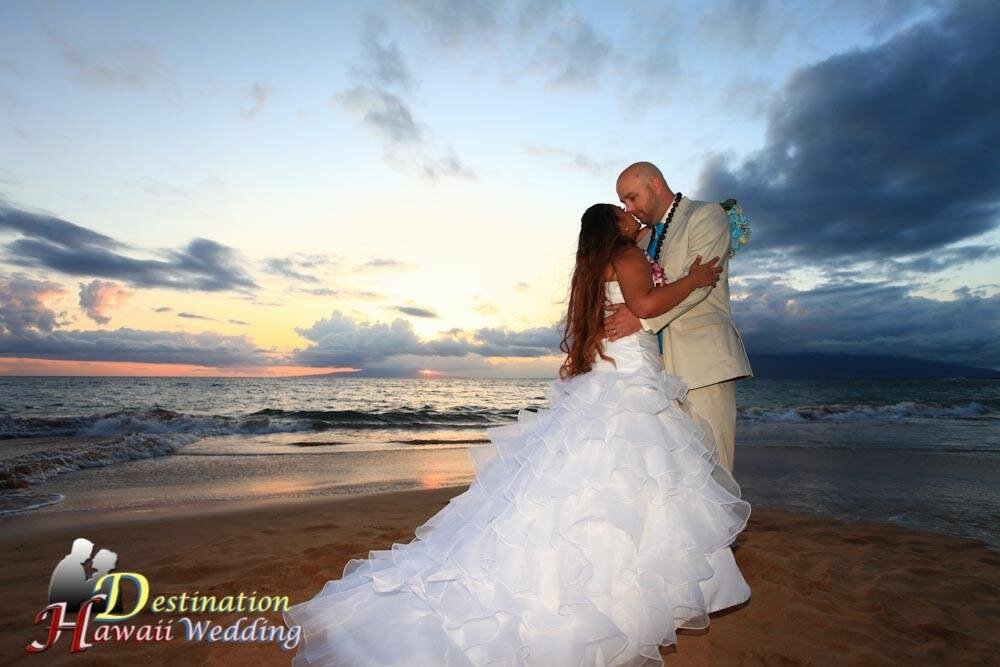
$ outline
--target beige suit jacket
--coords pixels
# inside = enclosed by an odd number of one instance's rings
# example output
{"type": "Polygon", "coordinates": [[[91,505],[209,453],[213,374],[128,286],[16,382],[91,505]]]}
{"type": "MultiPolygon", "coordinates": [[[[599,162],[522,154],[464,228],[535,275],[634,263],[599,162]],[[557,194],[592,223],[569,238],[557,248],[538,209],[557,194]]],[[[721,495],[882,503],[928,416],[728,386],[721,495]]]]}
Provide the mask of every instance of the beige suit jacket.
{"type": "Polygon", "coordinates": [[[678,205],[662,245],[660,263],[669,282],[684,277],[698,254],[704,262],[718,255],[723,270],[716,287],[699,288],[674,308],[654,318],[640,320],[644,329],[654,333],[663,330],[663,353],[664,367],[667,372],[678,376],[692,389],[728,380],[753,376],[743,342],[731,319],[728,271],[731,236],[726,211],[717,203],[703,202],[682,198],[678,205]]]}

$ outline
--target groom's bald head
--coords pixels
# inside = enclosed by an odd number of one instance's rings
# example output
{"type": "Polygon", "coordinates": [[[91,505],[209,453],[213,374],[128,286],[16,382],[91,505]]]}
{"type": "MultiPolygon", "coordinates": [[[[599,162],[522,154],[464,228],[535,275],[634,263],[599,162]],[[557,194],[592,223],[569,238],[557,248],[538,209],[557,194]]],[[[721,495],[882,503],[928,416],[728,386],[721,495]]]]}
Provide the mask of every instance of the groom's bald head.
{"type": "Polygon", "coordinates": [[[673,196],[659,168],[649,162],[636,162],[621,172],[616,183],[616,190],[619,198],[625,205],[628,212],[647,225],[657,222],[665,213],[673,196]]]}
{"type": "Polygon", "coordinates": [[[656,184],[662,187],[666,188],[666,182],[660,169],[650,162],[636,162],[629,166],[618,176],[617,187],[620,190],[623,183],[627,182],[632,185],[644,186],[656,184]]]}

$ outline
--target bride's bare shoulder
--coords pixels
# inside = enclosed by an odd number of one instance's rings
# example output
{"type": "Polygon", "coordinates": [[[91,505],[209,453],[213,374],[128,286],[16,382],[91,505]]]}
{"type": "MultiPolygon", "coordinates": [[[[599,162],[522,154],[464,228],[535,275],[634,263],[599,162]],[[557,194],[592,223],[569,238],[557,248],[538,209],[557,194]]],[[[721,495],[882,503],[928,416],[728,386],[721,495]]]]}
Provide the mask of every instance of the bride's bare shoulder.
{"type": "Polygon", "coordinates": [[[646,255],[644,251],[635,246],[628,246],[617,251],[612,258],[611,264],[619,267],[645,261],[646,255]]]}
{"type": "Polygon", "coordinates": [[[622,267],[628,267],[637,263],[645,261],[645,252],[635,246],[628,246],[617,251],[604,271],[603,278],[605,282],[618,279],[618,269],[622,267]]]}

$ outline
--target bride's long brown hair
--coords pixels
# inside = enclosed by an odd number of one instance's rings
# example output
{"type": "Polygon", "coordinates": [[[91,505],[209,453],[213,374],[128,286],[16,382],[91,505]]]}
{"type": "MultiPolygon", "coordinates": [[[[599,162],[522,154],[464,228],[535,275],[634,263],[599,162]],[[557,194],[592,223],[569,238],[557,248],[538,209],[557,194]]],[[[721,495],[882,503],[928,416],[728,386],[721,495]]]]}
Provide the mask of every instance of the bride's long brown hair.
{"type": "Polygon", "coordinates": [[[565,380],[591,370],[598,354],[603,360],[614,361],[602,351],[600,342],[603,338],[603,313],[605,296],[603,274],[614,255],[632,243],[620,233],[616,215],[616,206],[609,204],[595,204],[586,210],[582,216],[574,272],[572,277],[568,307],[560,349],[568,355],[559,370],[559,377],[565,380]]]}

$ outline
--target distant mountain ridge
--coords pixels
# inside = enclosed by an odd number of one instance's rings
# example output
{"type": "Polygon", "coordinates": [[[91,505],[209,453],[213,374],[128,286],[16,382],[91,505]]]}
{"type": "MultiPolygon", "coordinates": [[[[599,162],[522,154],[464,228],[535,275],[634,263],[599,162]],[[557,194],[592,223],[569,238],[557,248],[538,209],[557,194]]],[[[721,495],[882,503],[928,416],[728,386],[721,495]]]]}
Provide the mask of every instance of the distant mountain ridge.
{"type": "Polygon", "coordinates": [[[974,378],[1000,378],[999,370],[903,357],[876,355],[802,354],[779,355],[772,354],[751,354],[750,359],[755,377],[775,379],[860,378],[938,378],[951,377],[974,378]]]}
{"type": "MultiPolygon", "coordinates": [[[[766,354],[749,354],[755,377],[769,379],[877,378],[948,378],[952,377],[1000,379],[1000,370],[904,357],[880,355],[796,354],[785,355],[766,354]]],[[[333,373],[317,375],[312,377],[398,378],[417,377],[413,372],[403,371],[397,374],[372,373],[363,370],[352,373],[333,373]]],[[[450,377],[445,370],[441,377],[450,377]]],[[[537,380],[548,376],[537,376],[537,380]]]]}

